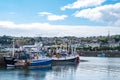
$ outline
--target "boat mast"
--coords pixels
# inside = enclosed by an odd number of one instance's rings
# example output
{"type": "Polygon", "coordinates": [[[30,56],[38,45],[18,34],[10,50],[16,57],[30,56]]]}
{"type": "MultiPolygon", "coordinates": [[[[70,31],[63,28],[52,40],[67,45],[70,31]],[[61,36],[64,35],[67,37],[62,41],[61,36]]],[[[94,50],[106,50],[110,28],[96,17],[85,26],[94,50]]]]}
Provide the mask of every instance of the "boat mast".
{"type": "Polygon", "coordinates": [[[14,57],[15,49],[14,40],[13,38],[13,42],[12,47],[13,45],[12,57],[14,57]]]}

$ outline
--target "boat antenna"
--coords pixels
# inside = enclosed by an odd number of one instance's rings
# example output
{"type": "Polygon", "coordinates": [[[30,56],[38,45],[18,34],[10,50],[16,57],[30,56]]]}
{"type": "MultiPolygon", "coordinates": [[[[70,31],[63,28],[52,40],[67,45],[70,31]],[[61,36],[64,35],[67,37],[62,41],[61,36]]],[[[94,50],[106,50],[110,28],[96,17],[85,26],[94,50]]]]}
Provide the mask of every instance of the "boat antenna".
{"type": "Polygon", "coordinates": [[[108,40],[110,37],[110,31],[108,31],[108,40]]]}

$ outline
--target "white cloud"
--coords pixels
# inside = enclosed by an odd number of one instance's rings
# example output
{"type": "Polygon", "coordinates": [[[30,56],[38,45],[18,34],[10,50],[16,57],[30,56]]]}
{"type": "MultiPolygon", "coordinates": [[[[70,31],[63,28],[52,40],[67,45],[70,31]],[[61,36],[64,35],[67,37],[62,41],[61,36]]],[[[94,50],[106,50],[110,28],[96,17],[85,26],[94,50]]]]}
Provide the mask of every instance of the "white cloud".
{"type": "Polygon", "coordinates": [[[39,12],[38,14],[41,16],[47,16],[47,18],[50,22],[51,21],[63,20],[69,16],[66,15],[57,15],[47,12],[39,12]]]}
{"type": "Polygon", "coordinates": [[[0,21],[0,33],[1,31],[0,35],[6,35],[21,36],[36,36],[36,34],[41,34],[41,36],[49,36],[47,37],[54,36],[75,36],[79,37],[94,36],[107,35],[108,33],[109,30],[111,34],[111,35],[120,34],[120,27],[113,27],[105,26],[107,27],[101,26],[75,26],[59,25],[52,25],[48,23],[38,23],[22,24],[17,24],[13,22],[7,21],[0,21]]]}
{"type": "Polygon", "coordinates": [[[61,10],[71,9],[80,8],[84,8],[96,6],[100,5],[104,2],[106,1],[104,0],[77,0],[77,1],[71,4],[69,4],[67,5],[62,7],[61,10]]]}
{"type": "Polygon", "coordinates": [[[120,26],[119,22],[120,24],[120,3],[116,3],[116,4],[107,5],[101,6],[94,8],[90,8],[79,11],[78,11],[73,15],[76,17],[86,18],[90,20],[97,21],[101,21],[107,23],[111,25],[118,26],[120,26]]]}
{"type": "Polygon", "coordinates": [[[37,14],[41,16],[48,15],[52,15],[52,13],[46,12],[40,12],[37,14]]]}
{"type": "Polygon", "coordinates": [[[63,20],[68,17],[66,16],[68,15],[58,15],[60,16],[56,15],[48,15],[48,20],[53,21],[59,20],[63,20]]]}
{"type": "Polygon", "coordinates": [[[14,28],[15,24],[13,22],[7,21],[0,21],[0,27],[5,27],[10,28],[14,28]]]}
{"type": "Polygon", "coordinates": [[[8,21],[0,21],[0,27],[3,27],[13,29],[20,29],[27,30],[36,28],[40,29],[38,28],[43,29],[45,29],[43,27],[46,27],[48,29],[50,28],[46,26],[50,26],[49,25],[48,23],[37,23],[23,24],[15,24],[14,22],[8,21]],[[42,27],[41,27],[41,26],[42,26],[42,27]]]}

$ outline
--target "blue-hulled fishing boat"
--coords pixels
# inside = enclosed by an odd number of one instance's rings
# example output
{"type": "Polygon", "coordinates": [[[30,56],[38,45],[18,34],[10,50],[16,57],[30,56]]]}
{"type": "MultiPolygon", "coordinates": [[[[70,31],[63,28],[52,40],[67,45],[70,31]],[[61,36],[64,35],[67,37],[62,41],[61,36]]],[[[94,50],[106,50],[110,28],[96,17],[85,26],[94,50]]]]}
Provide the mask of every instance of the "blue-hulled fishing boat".
{"type": "Polygon", "coordinates": [[[15,66],[20,68],[23,67],[21,68],[33,69],[44,68],[51,67],[52,63],[52,59],[49,58],[45,56],[36,55],[36,56],[33,57],[35,58],[30,58],[22,60],[18,60],[16,64],[15,62],[15,66]]]}
{"type": "MultiPolygon", "coordinates": [[[[51,67],[52,63],[52,60],[50,58],[46,57],[46,53],[43,49],[42,51],[42,46],[39,46],[40,48],[39,47],[38,49],[38,45],[28,46],[27,45],[23,47],[25,48],[22,50],[26,50],[24,54],[25,55],[25,59],[24,60],[20,60],[20,59],[19,60],[16,64],[16,67],[21,67],[25,68],[32,69],[44,68],[51,67]]],[[[20,58],[21,56],[18,57],[20,58]]],[[[41,45],[40,43],[39,45],[41,45]]]]}
{"type": "Polygon", "coordinates": [[[44,68],[51,67],[52,61],[53,60],[48,59],[50,60],[45,59],[47,60],[32,60],[28,66],[29,69],[31,69],[44,68]]]}

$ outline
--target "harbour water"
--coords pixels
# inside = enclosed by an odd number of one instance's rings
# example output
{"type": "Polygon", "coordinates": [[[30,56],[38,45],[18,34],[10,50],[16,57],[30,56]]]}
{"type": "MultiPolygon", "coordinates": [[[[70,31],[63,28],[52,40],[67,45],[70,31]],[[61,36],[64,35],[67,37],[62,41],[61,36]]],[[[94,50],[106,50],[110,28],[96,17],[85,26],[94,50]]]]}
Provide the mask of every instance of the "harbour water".
{"type": "Polygon", "coordinates": [[[52,68],[36,70],[30,70],[14,69],[15,68],[9,69],[0,69],[0,80],[119,80],[120,78],[120,58],[113,58],[97,57],[80,57],[80,59],[85,60],[86,60],[85,62],[81,62],[77,65],[65,65],[53,66],[52,68]]]}

